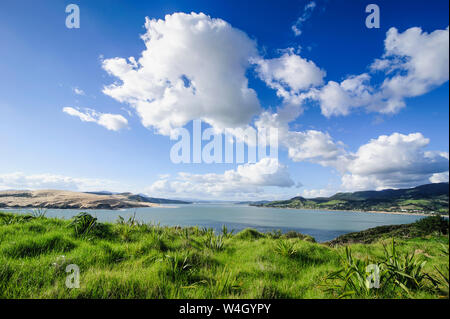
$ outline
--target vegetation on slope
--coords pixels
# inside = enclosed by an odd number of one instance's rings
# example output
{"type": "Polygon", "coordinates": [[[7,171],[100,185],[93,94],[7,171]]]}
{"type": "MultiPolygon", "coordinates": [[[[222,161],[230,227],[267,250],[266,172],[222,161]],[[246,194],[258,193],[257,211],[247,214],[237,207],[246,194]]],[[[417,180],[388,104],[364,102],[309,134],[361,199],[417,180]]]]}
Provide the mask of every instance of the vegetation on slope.
{"type": "Polygon", "coordinates": [[[170,227],[142,224],[133,218],[128,220],[120,219],[115,223],[99,223],[95,217],[82,213],[69,221],[44,217],[42,213],[32,216],[0,213],[0,298],[335,298],[339,297],[374,298],[439,298],[448,294],[448,255],[442,254],[442,245],[448,248],[448,236],[433,231],[422,237],[396,240],[395,250],[396,258],[390,257],[391,264],[386,264],[381,281],[383,289],[367,291],[357,279],[368,261],[382,265],[386,260],[384,244],[390,246],[391,240],[382,239],[371,244],[357,244],[333,247],[313,242],[311,237],[292,232],[283,235],[279,232],[263,234],[249,228],[235,235],[225,227],[220,234],[216,234],[210,229],[170,227]],[[68,289],[65,285],[67,275],[66,266],[74,263],[80,267],[80,288],[68,289]],[[427,262],[419,269],[396,262],[413,253],[412,264],[427,262]],[[405,277],[399,275],[393,276],[396,272],[414,275],[417,285],[405,281],[405,277]],[[403,289],[395,280],[402,283],[408,290],[403,289]],[[342,280],[347,274],[350,281],[342,280]],[[349,247],[352,258],[348,258],[349,247]],[[353,286],[348,286],[345,282],[351,282],[353,286]],[[447,277],[447,291],[444,285],[447,277]]]}
{"type": "Polygon", "coordinates": [[[342,210],[373,211],[401,212],[420,213],[435,213],[448,215],[449,195],[449,183],[436,183],[424,185],[409,189],[388,190],[378,191],[365,191],[350,193],[338,193],[328,198],[324,197],[310,199],[306,199],[300,196],[288,200],[265,203],[258,203],[250,204],[255,206],[304,209],[319,209],[342,210]]]}
{"type": "Polygon", "coordinates": [[[328,243],[330,246],[357,243],[371,243],[381,240],[379,239],[397,238],[406,239],[420,237],[424,237],[431,234],[442,234],[447,235],[449,231],[449,225],[448,220],[436,215],[421,219],[413,223],[409,224],[379,226],[358,232],[354,232],[342,235],[334,239],[328,243]]]}

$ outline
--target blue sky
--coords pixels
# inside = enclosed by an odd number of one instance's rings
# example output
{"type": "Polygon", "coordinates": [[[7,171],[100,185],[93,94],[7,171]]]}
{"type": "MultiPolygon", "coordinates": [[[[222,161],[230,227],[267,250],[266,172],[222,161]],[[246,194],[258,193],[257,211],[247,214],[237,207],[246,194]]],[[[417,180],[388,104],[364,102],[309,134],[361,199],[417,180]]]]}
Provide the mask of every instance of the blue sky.
{"type": "Polygon", "coordinates": [[[76,190],[107,190],[140,192],[155,196],[178,198],[263,199],[286,198],[300,194],[307,196],[329,195],[339,191],[408,187],[427,182],[448,181],[449,122],[448,51],[448,1],[377,1],[380,11],[380,29],[365,27],[367,1],[39,1],[7,1],[0,2],[0,142],[0,189],[58,188],[76,190]],[[214,100],[214,92],[228,92],[216,102],[231,111],[225,115],[211,103],[205,107],[208,126],[220,129],[226,123],[238,128],[247,117],[246,125],[255,127],[264,113],[272,118],[285,110],[292,110],[289,119],[275,123],[281,135],[278,161],[264,161],[253,164],[173,164],[170,159],[170,150],[175,143],[168,135],[177,119],[176,109],[182,104],[181,118],[190,131],[190,121],[196,117],[196,103],[214,100]],[[168,97],[156,98],[156,79],[148,89],[144,79],[154,75],[160,79],[174,77],[177,71],[190,76],[200,92],[204,83],[210,83],[214,90],[205,90],[204,100],[195,95],[191,105],[181,98],[177,105],[164,109],[168,97]],[[129,78],[113,59],[134,57],[137,61],[146,50],[151,53],[146,61],[138,61],[144,77],[129,78]],[[166,42],[145,42],[140,36],[150,31],[144,27],[145,17],[159,20],[166,42]],[[72,2],[80,7],[80,29],[67,29],[65,8],[72,2]],[[198,71],[190,55],[219,62],[218,70],[198,71]],[[194,42],[189,42],[188,27],[200,21],[214,26],[197,34],[194,42]],[[247,101],[236,88],[244,82],[255,97],[247,101]],[[305,21],[295,24],[312,2],[315,6],[305,21]],[[383,60],[387,67],[375,69],[370,67],[376,59],[383,60]],[[104,88],[116,82],[119,88],[107,94],[104,88]],[[216,18],[227,22],[230,28],[219,29],[216,18]],[[172,52],[180,38],[185,51],[172,52]],[[397,44],[389,49],[384,43],[387,38],[397,44]],[[160,114],[165,114],[170,124],[161,124],[160,114]],[[106,118],[103,126],[98,123],[104,114],[114,115],[106,118]],[[301,30],[300,36],[292,31],[293,24],[301,30]],[[178,33],[175,23],[181,23],[185,27],[178,33]],[[219,76],[223,70],[237,76],[219,76]],[[253,60],[241,68],[242,60],[253,60]],[[194,18],[191,12],[206,14],[194,18]],[[157,109],[159,116],[152,115],[151,109],[157,109]],[[89,116],[89,120],[82,121],[80,115],[89,116]],[[64,107],[77,113],[63,112],[64,107]],[[221,38],[215,38],[217,27],[221,38]]]}

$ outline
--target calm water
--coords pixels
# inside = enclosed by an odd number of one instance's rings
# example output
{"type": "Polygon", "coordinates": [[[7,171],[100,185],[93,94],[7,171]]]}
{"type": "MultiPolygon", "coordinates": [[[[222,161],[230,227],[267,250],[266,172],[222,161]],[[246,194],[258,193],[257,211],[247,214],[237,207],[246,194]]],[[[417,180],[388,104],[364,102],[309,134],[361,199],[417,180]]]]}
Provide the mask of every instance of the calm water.
{"type": "MultiPolygon", "coordinates": [[[[190,205],[167,205],[163,207],[116,210],[84,210],[97,217],[99,221],[115,222],[119,215],[126,219],[136,213],[136,219],[148,223],[153,222],[171,226],[190,226],[211,227],[219,231],[223,224],[237,232],[245,228],[250,227],[265,232],[278,229],[284,232],[292,230],[313,236],[319,242],[328,241],[340,235],[382,225],[400,224],[411,223],[423,217],[420,216],[351,212],[343,211],[339,212],[308,210],[302,210],[252,207],[244,205],[223,204],[194,204],[190,205]]],[[[69,219],[80,212],[80,209],[73,210],[69,209],[48,209],[46,215],[48,217],[55,217],[69,219]]],[[[8,210],[25,214],[28,210],[8,210]]]]}

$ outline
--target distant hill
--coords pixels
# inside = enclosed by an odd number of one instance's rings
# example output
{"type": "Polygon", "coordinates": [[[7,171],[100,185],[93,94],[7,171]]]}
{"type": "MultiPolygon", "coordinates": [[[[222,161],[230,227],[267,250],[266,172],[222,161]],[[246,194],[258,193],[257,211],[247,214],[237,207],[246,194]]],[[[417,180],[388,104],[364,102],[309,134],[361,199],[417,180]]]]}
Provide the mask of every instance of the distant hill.
{"type": "Polygon", "coordinates": [[[0,208],[47,208],[70,209],[115,209],[141,207],[149,207],[158,206],[157,203],[143,201],[139,201],[130,194],[125,195],[121,194],[99,194],[76,192],[56,190],[40,190],[36,191],[0,191],[0,208]]]}
{"type": "Polygon", "coordinates": [[[128,192],[124,193],[115,193],[104,191],[101,191],[97,192],[84,192],[88,194],[103,195],[120,195],[125,197],[132,201],[141,202],[151,203],[164,204],[191,204],[191,202],[178,200],[174,200],[161,198],[157,198],[149,197],[145,195],[141,194],[133,194],[128,192]]]}
{"type": "Polygon", "coordinates": [[[433,213],[448,214],[449,196],[449,183],[433,183],[419,186],[407,189],[390,189],[379,191],[361,191],[349,193],[338,193],[330,197],[322,197],[307,199],[300,196],[292,198],[288,200],[257,204],[249,204],[255,206],[307,209],[353,210],[364,211],[376,211],[399,212],[422,213],[433,213]]]}
{"type": "Polygon", "coordinates": [[[246,201],[236,202],[233,204],[240,205],[250,205],[254,206],[259,205],[270,203],[271,201],[266,200],[262,200],[260,201],[246,201]]]}

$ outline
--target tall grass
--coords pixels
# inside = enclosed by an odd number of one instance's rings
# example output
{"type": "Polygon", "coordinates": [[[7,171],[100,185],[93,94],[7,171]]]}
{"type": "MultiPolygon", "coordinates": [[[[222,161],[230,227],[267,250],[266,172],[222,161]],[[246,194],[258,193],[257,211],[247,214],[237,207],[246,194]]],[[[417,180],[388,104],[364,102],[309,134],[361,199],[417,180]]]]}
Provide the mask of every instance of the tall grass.
{"type": "Polygon", "coordinates": [[[133,216],[127,219],[120,219],[114,224],[98,222],[96,218],[85,213],[78,215],[70,221],[48,218],[41,215],[17,215],[0,213],[0,298],[280,298],[334,298],[338,297],[377,298],[438,298],[445,295],[445,281],[448,289],[448,256],[441,246],[448,247],[448,237],[437,234],[424,238],[396,240],[394,253],[392,245],[383,246],[383,242],[366,245],[350,245],[346,254],[342,248],[333,248],[309,241],[308,237],[293,232],[288,234],[277,232],[265,234],[252,229],[247,229],[235,234],[225,228],[217,235],[211,228],[188,227],[184,228],[141,223],[133,216]],[[366,266],[370,263],[376,263],[382,271],[381,289],[366,289],[364,285],[367,273],[366,266]],[[65,285],[66,274],[65,267],[69,264],[77,264],[80,269],[80,289],[68,289],[65,285]],[[396,280],[407,288],[409,293],[396,284],[396,280]],[[324,280],[329,273],[335,273],[334,277],[324,280]]]}
{"type": "Polygon", "coordinates": [[[438,280],[428,273],[425,268],[427,261],[414,253],[416,252],[400,254],[397,249],[396,244],[394,239],[389,247],[383,243],[384,259],[355,258],[352,254],[351,250],[347,245],[345,248],[345,256],[342,260],[342,268],[330,273],[325,279],[333,282],[328,287],[328,291],[336,293],[338,298],[350,297],[365,298],[398,297],[413,297],[413,292],[422,291],[431,291],[438,280]],[[379,286],[375,287],[371,284],[374,274],[373,269],[378,269],[376,276],[378,277],[379,286]]]}

